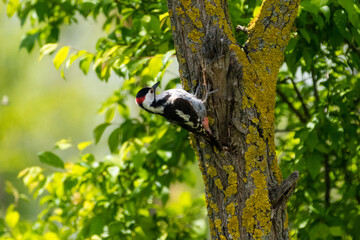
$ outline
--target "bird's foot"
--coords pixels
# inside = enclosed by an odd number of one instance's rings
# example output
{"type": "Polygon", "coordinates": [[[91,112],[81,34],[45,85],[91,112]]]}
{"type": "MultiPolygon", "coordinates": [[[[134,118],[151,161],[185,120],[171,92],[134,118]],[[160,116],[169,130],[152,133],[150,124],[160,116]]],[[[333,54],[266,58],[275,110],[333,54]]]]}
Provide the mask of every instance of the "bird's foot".
{"type": "Polygon", "coordinates": [[[210,91],[210,87],[205,87],[207,88],[204,100],[201,100],[205,103],[206,102],[209,96],[210,95],[214,93],[218,92],[218,89],[216,89],[212,91],[210,91]]]}

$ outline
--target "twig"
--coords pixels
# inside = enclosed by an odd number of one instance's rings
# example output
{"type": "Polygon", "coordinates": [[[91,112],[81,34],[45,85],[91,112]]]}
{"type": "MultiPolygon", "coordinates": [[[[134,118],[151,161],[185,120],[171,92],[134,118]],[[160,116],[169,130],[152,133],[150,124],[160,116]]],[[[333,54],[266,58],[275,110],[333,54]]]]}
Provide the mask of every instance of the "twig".
{"type": "Polygon", "coordinates": [[[313,86],[315,99],[316,107],[317,109],[320,100],[318,91],[317,86],[317,81],[315,73],[314,68],[312,68],[311,71],[313,86]]]}
{"type": "Polygon", "coordinates": [[[307,105],[306,105],[302,96],[293,78],[289,78],[291,81],[295,90],[299,100],[301,103],[303,109],[306,116],[306,120],[310,119],[310,116],[307,105]]]}
{"type": "Polygon", "coordinates": [[[303,115],[299,112],[287,98],[284,93],[282,93],[277,87],[276,91],[277,93],[280,97],[288,106],[298,117],[299,119],[302,123],[306,123],[307,122],[303,115]]]}
{"type": "Polygon", "coordinates": [[[278,186],[273,190],[269,192],[270,201],[272,206],[276,206],[280,201],[281,200],[283,201],[287,201],[290,197],[295,189],[297,181],[298,181],[299,177],[299,173],[298,171],[294,171],[293,173],[278,186]]]}
{"type": "Polygon", "coordinates": [[[236,29],[237,33],[239,31],[243,32],[247,34],[248,32],[248,30],[245,26],[237,25],[235,29],[236,29]]]}
{"type": "Polygon", "coordinates": [[[330,176],[329,156],[327,155],[326,154],[324,164],[325,182],[325,203],[326,207],[329,207],[330,205],[330,187],[331,189],[330,180],[330,176]]]}

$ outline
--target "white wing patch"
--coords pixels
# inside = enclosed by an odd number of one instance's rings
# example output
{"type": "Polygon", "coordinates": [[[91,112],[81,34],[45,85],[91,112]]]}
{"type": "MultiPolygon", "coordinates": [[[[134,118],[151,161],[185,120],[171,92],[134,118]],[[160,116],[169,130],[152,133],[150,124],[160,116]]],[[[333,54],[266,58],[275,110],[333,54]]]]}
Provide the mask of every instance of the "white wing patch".
{"type": "Polygon", "coordinates": [[[190,123],[190,115],[184,113],[180,110],[176,109],[178,110],[175,110],[176,114],[185,120],[187,126],[188,124],[190,127],[194,127],[194,125],[191,121],[190,123]]]}

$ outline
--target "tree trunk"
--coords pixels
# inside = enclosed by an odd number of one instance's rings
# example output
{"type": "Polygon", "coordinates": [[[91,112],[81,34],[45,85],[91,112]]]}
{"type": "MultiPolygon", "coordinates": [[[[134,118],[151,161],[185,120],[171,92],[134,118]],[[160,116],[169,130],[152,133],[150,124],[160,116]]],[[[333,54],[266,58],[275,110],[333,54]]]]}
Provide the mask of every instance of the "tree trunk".
{"type": "Polygon", "coordinates": [[[208,115],[213,133],[225,147],[221,152],[207,144],[205,140],[197,136],[191,136],[192,143],[198,154],[200,167],[205,184],[207,207],[212,239],[288,239],[288,228],[286,206],[287,201],[294,189],[299,173],[295,172],[283,181],[276,157],[274,135],[274,117],[277,75],[296,15],[300,0],[264,0],[260,12],[248,26],[248,41],[243,47],[239,45],[234,37],[226,0],[168,0],[169,13],[171,18],[173,35],[180,69],[180,76],[185,90],[194,91],[200,84],[200,96],[204,96],[206,86],[218,91],[210,96],[207,101],[208,115]]]}

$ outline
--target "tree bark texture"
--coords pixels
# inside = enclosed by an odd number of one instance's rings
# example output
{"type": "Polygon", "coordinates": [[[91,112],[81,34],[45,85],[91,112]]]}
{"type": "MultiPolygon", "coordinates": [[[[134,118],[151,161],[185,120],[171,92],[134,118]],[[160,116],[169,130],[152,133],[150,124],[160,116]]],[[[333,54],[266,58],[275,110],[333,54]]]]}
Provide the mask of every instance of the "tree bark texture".
{"type": "Polygon", "coordinates": [[[277,162],[275,150],[274,130],[276,83],[279,68],[282,64],[284,51],[287,45],[300,0],[264,0],[258,15],[252,20],[247,29],[248,39],[244,46],[240,46],[235,39],[228,11],[227,0],[168,0],[168,5],[180,74],[184,89],[193,92],[200,86],[199,96],[204,96],[206,86],[218,91],[210,96],[207,101],[208,116],[213,133],[226,148],[220,152],[206,143],[201,137],[192,136],[191,141],[198,154],[200,169],[204,178],[208,214],[212,239],[288,239],[288,228],[286,206],[287,201],[294,189],[299,174],[295,172],[284,181],[277,162]]]}

